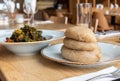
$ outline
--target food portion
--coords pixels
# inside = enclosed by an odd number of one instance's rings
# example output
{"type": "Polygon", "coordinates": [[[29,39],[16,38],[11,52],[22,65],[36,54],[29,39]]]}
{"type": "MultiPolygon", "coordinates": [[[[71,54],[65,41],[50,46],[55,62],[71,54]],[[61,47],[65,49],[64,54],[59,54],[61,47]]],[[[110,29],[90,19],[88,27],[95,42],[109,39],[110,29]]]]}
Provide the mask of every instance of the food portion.
{"type": "Polygon", "coordinates": [[[97,41],[95,36],[94,35],[94,34],[89,28],[85,27],[76,27],[78,26],[67,29],[66,33],[65,31],[65,36],[72,39],[83,42],[96,42],[97,41]]]}
{"type": "Polygon", "coordinates": [[[80,50],[78,49],[85,51],[91,51],[96,49],[97,47],[98,49],[98,46],[96,42],[88,42],[90,43],[78,41],[68,38],[65,38],[63,41],[65,47],[67,47],[71,49],[80,50]]]}
{"type": "Polygon", "coordinates": [[[71,60],[69,61],[80,62],[82,64],[90,64],[100,60],[101,56],[100,51],[101,50],[97,49],[90,51],[84,51],[78,50],[70,49],[64,46],[62,48],[62,56],[66,59],[71,60]]]}
{"type": "Polygon", "coordinates": [[[41,41],[46,39],[42,36],[42,31],[36,31],[38,30],[33,27],[31,27],[27,25],[25,25],[25,26],[19,29],[15,30],[12,34],[10,38],[7,37],[6,40],[6,42],[28,42],[41,41]]]}
{"type": "Polygon", "coordinates": [[[83,26],[79,27],[73,27],[66,30],[65,35],[66,36],[64,40],[63,41],[64,45],[63,45],[61,50],[62,56],[66,59],[74,62],[78,62],[82,64],[90,64],[94,63],[98,61],[100,61],[101,57],[102,57],[101,52],[101,50],[97,43],[97,41],[94,34],[89,28],[85,27],[81,27],[83,26]]]}

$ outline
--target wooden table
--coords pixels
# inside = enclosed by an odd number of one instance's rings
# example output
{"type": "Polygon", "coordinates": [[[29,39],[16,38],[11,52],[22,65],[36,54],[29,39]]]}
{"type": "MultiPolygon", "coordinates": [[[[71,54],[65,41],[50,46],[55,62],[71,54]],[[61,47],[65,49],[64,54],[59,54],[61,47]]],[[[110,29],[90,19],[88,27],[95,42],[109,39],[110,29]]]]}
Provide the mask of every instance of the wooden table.
{"type": "MultiPolygon", "coordinates": [[[[3,81],[59,81],[59,80],[75,76],[77,76],[97,71],[106,67],[108,67],[109,66],[104,66],[96,68],[77,68],[64,65],[57,63],[53,61],[47,59],[42,56],[41,55],[40,53],[33,56],[23,57],[17,56],[12,53],[2,46],[0,46],[0,77],[2,80],[3,81]]],[[[52,24],[50,25],[41,25],[37,27],[40,28],[52,28],[56,30],[57,28],[62,27],[61,26],[65,28],[71,27],[74,25],[64,25],[52,24]],[[55,28],[52,27],[54,26],[55,28]]],[[[113,66],[120,67],[120,63],[118,62],[112,65],[115,65],[113,66]]],[[[58,43],[62,42],[62,38],[61,40],[57,40],[57,42],[58,43]]],[[[51,43],[53,44],[56,43],[56,42],[51,43]]]]}

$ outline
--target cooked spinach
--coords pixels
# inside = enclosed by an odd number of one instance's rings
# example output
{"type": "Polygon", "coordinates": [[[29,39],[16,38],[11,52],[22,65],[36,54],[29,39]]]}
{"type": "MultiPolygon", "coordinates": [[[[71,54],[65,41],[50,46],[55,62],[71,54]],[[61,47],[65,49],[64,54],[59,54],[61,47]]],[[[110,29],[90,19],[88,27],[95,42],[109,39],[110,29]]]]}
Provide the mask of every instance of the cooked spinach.
{"type": "Polygon", "coordinates": [[[43,38],[42,35],[42,31],[36,31],[38,30],[33,27],[31,27],[27,25],[25,25],[25,26],[19,29],[15,30],[10,38],[7,38],[6,42],[7,41],[8,42],[12,42],[7,39],[9,39],[13,41],[14,42],[27,42],[40,41],[45,40],[44,36],[43,38]]]}

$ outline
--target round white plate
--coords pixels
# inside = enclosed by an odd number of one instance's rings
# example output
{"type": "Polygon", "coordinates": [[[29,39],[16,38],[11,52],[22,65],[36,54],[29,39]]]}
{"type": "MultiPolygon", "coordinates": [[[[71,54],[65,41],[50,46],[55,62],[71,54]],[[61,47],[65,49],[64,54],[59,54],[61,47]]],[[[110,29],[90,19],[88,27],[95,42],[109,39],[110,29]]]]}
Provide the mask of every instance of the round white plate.
{"type": "Polygon", "coordinates": [[[97,62],[94,64],[82,64],[78,62],[74,62],[64,59],[61,54],[61,48],[63,44],[58,44],[44,48],[41,52],[44,57],[53,61],[55,61],[59,63],[61,63],[67,65],[78,67],[97,67],[103,65],[101,66],[105,65],[118,61],[120,58],[120,46],[112,44],[106,43],[104,43],[98,42],[99,47],[100,46],[102,53],[103,58],[98,62],[97,62]]]}

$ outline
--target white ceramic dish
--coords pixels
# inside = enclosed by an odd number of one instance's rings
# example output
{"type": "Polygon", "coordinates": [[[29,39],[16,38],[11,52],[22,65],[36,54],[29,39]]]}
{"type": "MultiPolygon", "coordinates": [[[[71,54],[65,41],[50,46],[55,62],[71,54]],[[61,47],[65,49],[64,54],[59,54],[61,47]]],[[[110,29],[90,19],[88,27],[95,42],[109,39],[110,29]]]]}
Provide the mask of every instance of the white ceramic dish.
{"type": "Polygon", "coordinates": [[[120,32],[118,32],[120,31],[110,30],[103,33],[101,32],[96,32],[95,36],[97,37],[95,38],[100,38],[101,39],[106,37],[110,37],[120,35],[120,32]]]}
{"type": "Polygon", "coordinates": [[[102,53],[103,58],[99,61],[101,62],[97,62],[94,64],[82,64],[78,62],[72,62],[63,58],[61,55],[61,46],[64,44],[58,44],[51,46],[45,48],[41,51],[42,55],[48,59],[55,61],[59,63],[61,63],[67,65],[78,67],[97,67],[102,65],[106,65],[114,62],[120,60],[120,46],[114,45],[115,44],[104,43],[100,43],[99,41],[98,45],[101,47],[102,53]]]}
{"type": "Polygon", "coordinates": [[[27,56],[35,54],[42,48],[49,45],[50,42],[57,39],[62,38],[64,36],[64,32],[51,30],[42,30],[42,36],[48,39],[48,40],[43,41],[29,42],[19,42],[9,43],[4,41],[6,41],[6,37],[10,37],[12,33],[14,30],[0,30],[0,44],[1,44],[7,48],[7,49],[11,51],[17,55],[23,56],[27,56]]]}

